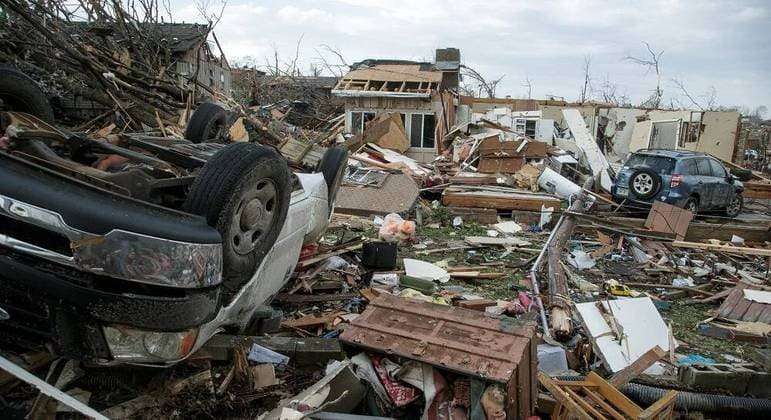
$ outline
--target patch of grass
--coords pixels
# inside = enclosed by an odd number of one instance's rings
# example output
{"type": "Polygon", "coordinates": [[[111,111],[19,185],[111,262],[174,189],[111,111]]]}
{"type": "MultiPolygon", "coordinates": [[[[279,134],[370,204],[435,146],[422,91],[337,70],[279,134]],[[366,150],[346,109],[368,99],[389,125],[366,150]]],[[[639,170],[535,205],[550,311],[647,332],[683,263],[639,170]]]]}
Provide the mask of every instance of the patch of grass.
{"type": "Polygon", "coordinates": [[[711,357],[719,362],[728,362],[723,355],[727,354],[747,360],[750,354],[758,347],[751,344],[704,336],[697,331],[696,327],[698,323],[710,317],[709,312],[714,306],[702,304],[689,304],[674,302],[667,310],[662,311],[662,315],[672,323],[672,327],[675,338],[687,342],[688,349],[681,348],[679,352],[687,354],[694,353],[707,357],[711,357]]]}

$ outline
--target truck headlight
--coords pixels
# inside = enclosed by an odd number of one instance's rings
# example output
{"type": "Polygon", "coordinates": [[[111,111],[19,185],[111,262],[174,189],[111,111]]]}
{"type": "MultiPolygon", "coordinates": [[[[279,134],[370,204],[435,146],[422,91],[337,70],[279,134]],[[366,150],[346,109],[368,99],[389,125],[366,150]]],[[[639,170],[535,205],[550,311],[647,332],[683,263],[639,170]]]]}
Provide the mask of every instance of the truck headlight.
{"type": "Polygon", "coordinates": [[[142,362],[146,363],[161,362],[172,362],[183,358],[188,355],[195,343],[198,333],[198,328],[180,332],[159,332],[140,330],[120,325],[113,325],[103,327],[105,338],[114,359],[126,362],[142,362]]]}

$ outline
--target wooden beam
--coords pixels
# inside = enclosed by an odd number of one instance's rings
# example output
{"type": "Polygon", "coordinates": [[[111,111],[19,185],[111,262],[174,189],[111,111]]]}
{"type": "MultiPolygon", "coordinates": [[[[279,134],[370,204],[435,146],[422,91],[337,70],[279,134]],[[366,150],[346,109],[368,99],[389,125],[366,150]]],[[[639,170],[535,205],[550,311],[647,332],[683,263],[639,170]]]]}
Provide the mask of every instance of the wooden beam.
{"type": "Polygon", "coordinates": [[[654,363],[666,356],[667,353],[657,345],[645,353],[636,360],[626,367],[612,376],[608,381],[613,386],[616,388],[620,388],[639,375],[654,363]]]}
{"type": "Polygon", "coordinates": [[[771,256],[771,248],[760,248],[738,247],[727,245],[709,244],[693,242],[679,241],[674,241],[672,245],[679,248],[698,249],[708,251],[729,253],[746,255],[771,256]]]}

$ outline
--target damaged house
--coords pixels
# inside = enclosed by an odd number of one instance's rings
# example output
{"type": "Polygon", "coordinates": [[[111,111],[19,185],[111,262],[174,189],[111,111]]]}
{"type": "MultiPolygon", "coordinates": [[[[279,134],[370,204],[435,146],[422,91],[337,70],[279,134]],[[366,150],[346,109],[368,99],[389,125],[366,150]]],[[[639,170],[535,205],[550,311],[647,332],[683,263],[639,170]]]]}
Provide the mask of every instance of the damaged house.
{"type": "Polygon", "coordinates": [[[568,128],[563,116],[564,109],[575,109],[579,111],[589,130],[597,140],[598,145],[611,162],[620,162],[631,152],[651,148],[673,149],[706,152],[726,161],[732,161],[743,154],[742,146],[738,140],[740,129],[740,114],[736,111],[667,110],[618,107],[609,104],[595,103],[576,104],[563,101],[520,99],[482,99],[461,97],[458,119],[466,118],[475,122],[485,120],[497,123],[536,140],[550,142],[555,138],[561,137],[561,132],[568,128]]]}
{"type": "Polygon", "coordinates": [[[440,151],[441,145],[438,141],[455,122],[454,99],[449,90],[457,87],[459,83],[460,52],[457,48],[436,49],[436,58],[434,63],[399,60],[390,60],[368,59],[352,65],[351,70],[340,80],[332,91],[333,95],[343,100],[345,105],[345,123],[346,131],[356,135],[362,133],[367,122],[372,120],[380,113],[397,114],[400,118],[408,143],[405,155],[421,162],[431,161],[440,151]]]}

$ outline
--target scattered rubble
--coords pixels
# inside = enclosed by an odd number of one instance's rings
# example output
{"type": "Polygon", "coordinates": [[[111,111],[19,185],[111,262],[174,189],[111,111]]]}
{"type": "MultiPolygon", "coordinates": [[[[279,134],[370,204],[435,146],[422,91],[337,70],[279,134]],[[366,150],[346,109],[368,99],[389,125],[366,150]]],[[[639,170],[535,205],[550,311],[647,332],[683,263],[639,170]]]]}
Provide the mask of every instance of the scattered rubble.
{"type": "MultiPolygon", "coordinates": [[[[314,193],[321,204],[296,217],[312,214],[330,222],[324,232],[293,222],[284,226],[289,236],[312,238],[294,251],[283,247],[269,255],[283,265],[266,274],[254,266],[255,280],[285,281],[271,294],[255,286],[245,309],[252,319],[216,327],[207,341],[161,369],[109,359],[100,368],[71,360],[38,343],[30,348],[24,336],[10,336],[0,358],[3,409],[21,416],[57,415],[72,410],[92,418],[123,418],[228,416],[268,419],[332,418],[527,419],[537,414],[557,418],[672,418],[682,413],[703,412],[704,416],[770,414],[768,345],[771,341],[771,217],[757,202],[739,203],[748,218],[710,214],[722,209],[656,198],[661,181],[673,186],[684,181],[681,174],[658,175],[652,162],[639,166],[656,191],[645,201],[618,195],[618,188],[634,187],[634,178],[619,182],[619,147],[607,147],[577,105],[544,103],[539,111],[495,107],[477,113],[452,92],[461,60],[456,49],[438,50],[436,63],[366,61],[357,64],[324,95],[305,80],[273,77],[250,84],[255,92],[273,85],[279,93],[256,103],[242,103],[191,78],[178,85],[178,75],[148,53],[171,55],[175,48],[149,36],[163,24],[116,20],[104,28],[57,19],[10,1],[9,10],[17,27],[6,30],[16,40],[25,32],[64,56],[66,65],[55,72],[53,56],[21,55],[9,41],[0,45],[0,57],[42,80],[56,81],[50,88],[81,86],[79,93],[102,105],[102,113],[84,122],[60,117],[57,123],[71,128],[72,136],[19,112],[5,112],[0,153],[19,159],[18,143],[32,127],[81,142],[67,155],[71,158],[83,144],[100,145],[83,180],[103,175],[98,186],[114,188],[115,175],[142,151],[142,171],[165,174],[152,182],[163,187],[190,186],[207,153],[232,143],[255,143],[278,151],[295,174],[321,173],[327,186],[314,193]],[[365,100],[380,97],[415,105],[421,114],[381,109],[360,111],[365,100]],[[119,39],[146,39],[144,48],[126,48],[119,39]],[[172,155],[190,165],[184,173],[165,161],[172,155]],[[314,104],[312,113],[302,115],[302,95],[314,104]],[[335,95],[346,102],[345,107],[323,104],[335,95]]],[[[763,172],[749,170],[741,191],[745,199],[767,200],[770,182],[763,172]]],[[[724,185],[740,186],[732,174],[742,167],[703,155],[666,150],[707,159],[707,170],[722,170],[724,185]]],[[[22,220],[26,208],[1,205],[0,220],[22,220]]],[[[0,325],[14,313],[14,297],[0,299],[0,325]]],[[[18,246],[11,230],[0,232],[1,248],[18,246]]],[[[210,28],[200,28],[194,39],[205,43],[210,28]]],[[[131,325],[114,325],[115,330],[130,337],[131,325]]],[[[617,125],[615,136],[639,137],[617,125]]],[[[226,65],[206,48],[207,60],[226,65]]],[[[43,252],[27,246],[29,259],[43,252]]],[[[658,124],[649,118],[637,123],[658,124]]]]}

